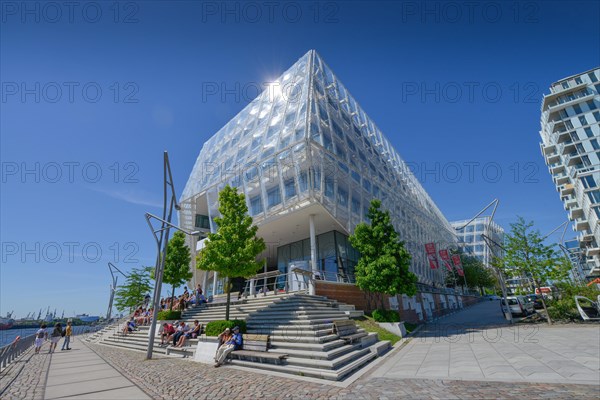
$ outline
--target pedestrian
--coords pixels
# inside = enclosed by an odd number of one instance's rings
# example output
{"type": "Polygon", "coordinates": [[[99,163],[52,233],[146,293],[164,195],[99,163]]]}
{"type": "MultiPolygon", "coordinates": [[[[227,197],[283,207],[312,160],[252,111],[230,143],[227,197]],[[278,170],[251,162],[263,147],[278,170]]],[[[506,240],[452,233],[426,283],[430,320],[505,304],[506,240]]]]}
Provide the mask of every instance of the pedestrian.
{"type": "Polygon", "coordinates": [[[51,341],[50,348],[48,353],[52,353],[55,351],[56,347],[62,336],[62,327],[60,323],[56,323],[51,335],[51,341]]]}
{"type": "Polygon", "coordinates": [[[61,350],[61,351],[65,350],[65,346],[67,351],[72,349],[69,347],[72,333],[72,321],[68,319],[67,325],[65,329],[65,334],[63,344],[61,350]]]}
{"type": "Polygon", "coordinates": [[[46,329],[46,324],[43,323],[36,333],[35,346],[35,354],[38,354],[40,351],[40,349],[43,344],[47,339],[48,335],[48,333],[46,329]]]}

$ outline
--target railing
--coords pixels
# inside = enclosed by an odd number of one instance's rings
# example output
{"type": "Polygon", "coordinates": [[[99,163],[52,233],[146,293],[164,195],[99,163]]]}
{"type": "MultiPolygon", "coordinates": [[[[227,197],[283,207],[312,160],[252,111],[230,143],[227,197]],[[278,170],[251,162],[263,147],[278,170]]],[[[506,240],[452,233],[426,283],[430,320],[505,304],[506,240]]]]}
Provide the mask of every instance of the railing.
{"type": "Polygon", "coordinates": [[[10,344],[0,348],[0,368],[4,368],[18,357],[32,346],[35,340],[36,335],[34,334],[28,336],[17,341],[17,339],[10,344]]]}

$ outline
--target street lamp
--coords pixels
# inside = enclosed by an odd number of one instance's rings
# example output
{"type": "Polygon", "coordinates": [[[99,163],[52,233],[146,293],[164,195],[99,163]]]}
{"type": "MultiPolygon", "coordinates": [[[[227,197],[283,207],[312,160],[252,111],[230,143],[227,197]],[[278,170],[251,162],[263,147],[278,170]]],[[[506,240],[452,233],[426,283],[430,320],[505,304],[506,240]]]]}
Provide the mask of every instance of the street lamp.
{"type": "Polygon", "coordinates": [[[118,277],[114,272],[118,272],[126,278],[130,276],[124,273],[113,264],[110,262],[108,262],[108,267],[111,274],[112,280],[111,291],[108,309],[107,311],[107,315],[106,319],[109,320],[111,319],[112,310],[114,297],[116,290],[117,285],[118,277]]]}
{"type": "Polygon", "coordinates": [[[173,228],[181,231],[189,235],[197,235],[201,232],[196,231],[192,232],[187,231],[171,223],[173,211],[181,209],[177,202],[168,155],[166,151],[164,152],[163,167],[164,176],[163,183],[163,210],[162,219],[149,213],[145,214],[146,220],[151,230],[157,245],[157,255],[155,273],[155,284],[153,304],[153,314],[146,358],[151,360],[152,356],[158,310],[160,306],[161,290],[167,248],[170,229],[173,228]],[[161,222],[161,227],[156,230],[150,221],[151,219],[155,219],[161,222]]]}

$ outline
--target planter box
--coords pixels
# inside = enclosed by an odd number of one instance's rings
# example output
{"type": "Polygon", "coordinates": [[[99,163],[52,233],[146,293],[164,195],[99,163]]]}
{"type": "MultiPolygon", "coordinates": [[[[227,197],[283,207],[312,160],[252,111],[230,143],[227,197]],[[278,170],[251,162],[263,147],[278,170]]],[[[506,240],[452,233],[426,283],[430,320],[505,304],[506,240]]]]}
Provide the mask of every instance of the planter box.
{"type": "Polygon", "coordinates": [[[407,336],[405,325],[404,327],[404,322],[392,323],[388,323],[378,322],[378,325],[389,332],[403,338],[407,336]]]}

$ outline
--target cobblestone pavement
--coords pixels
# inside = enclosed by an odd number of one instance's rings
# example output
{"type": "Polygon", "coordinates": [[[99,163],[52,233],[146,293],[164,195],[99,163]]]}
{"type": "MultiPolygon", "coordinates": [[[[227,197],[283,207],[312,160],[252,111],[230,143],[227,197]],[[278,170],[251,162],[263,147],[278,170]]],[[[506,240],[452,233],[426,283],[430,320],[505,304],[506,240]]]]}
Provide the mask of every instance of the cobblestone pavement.
{"type": "Polygon", "coordinates": [[[225,398],[248,399],[391,399],[403,398],[418,399],[496,399],[500,398],[513,399],[600,399],[600,386],[580,385],[535,383],[519,383],[418,379],[403,379],[375,378],[365,375],[346,388],[294,379],[255,373],[227,367],[216,369],[211,366],[180,359],[162,358],[146,361],[143,353],[97,345],[89,345],[92,349],[155,399],[221,399],[225,398]]]}
{"type": "Polygon", "coordinates": [[[52,355],[47,353],[48,348],[48,344],[44,344],[39,355],[35,355],[33,347],[22,355],[19,359],[9,365],[0,375],[0,399],[32,399],[36,400],[44,398],[44,389],[48,368],[52,355]]]}

